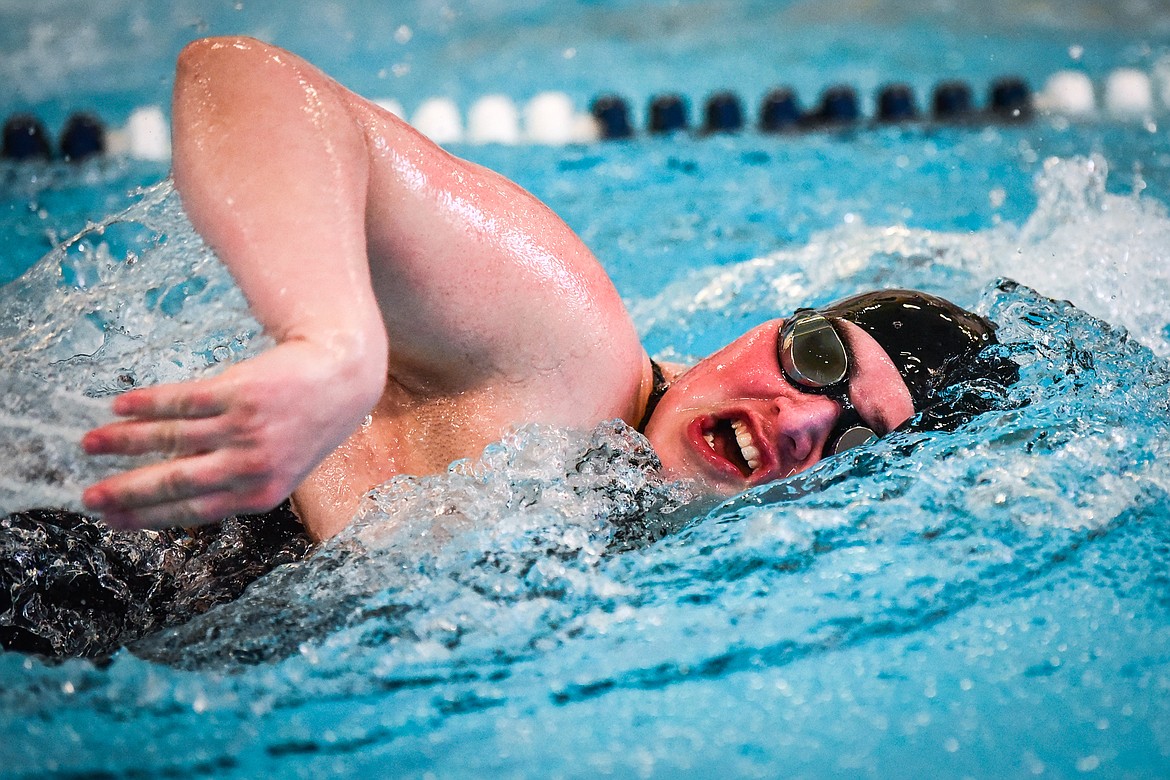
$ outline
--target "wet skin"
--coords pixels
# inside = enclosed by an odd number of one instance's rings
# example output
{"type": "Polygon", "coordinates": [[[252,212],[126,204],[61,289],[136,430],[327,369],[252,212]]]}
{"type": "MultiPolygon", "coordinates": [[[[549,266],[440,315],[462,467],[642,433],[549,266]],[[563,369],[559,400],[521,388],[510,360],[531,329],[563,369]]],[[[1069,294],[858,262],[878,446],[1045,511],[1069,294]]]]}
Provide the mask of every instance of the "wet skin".
{"type": "MultiPolygon", "coordinates": [[[[731,495],[753,486],[786,477],[811,467],[824,457],[827,439],[842,412],[839,404],[827,396],[802,392],[787,381],[780,366],[777,349],[781,319],[759,325],[678,377],[663,397],[645,430],[669,477],[691,479],[718,494],[731,495]]],[[[864,421],[879,435],[886,434],[915,414],[910,392],[891,360],[872,337],[850,322],[836,323],[850,353],[849,398],[864,421]]]]}

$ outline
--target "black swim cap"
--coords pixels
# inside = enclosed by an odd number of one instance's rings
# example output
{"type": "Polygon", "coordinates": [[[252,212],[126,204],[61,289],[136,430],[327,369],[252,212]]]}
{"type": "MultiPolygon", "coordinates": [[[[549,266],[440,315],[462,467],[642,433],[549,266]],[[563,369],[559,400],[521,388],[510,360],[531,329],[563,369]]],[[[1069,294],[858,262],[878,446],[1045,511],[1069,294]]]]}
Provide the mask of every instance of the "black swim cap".
{"type": "Polygon", "coordinates": [[[892,289],[865,293],[841,300],[819,311],[831,319],[838,318],[854,323],[873,337],[888,355],[903,378],[911,394],[916,414],[904,427],[919,430],[951,430],[975,415],[997,407],[1002,400],[1003,390],[1018,379],[1018,364],[989,346],[998,344],[993,323],[944,299],[914,290],[892,289]],[[961,385],[967,386],[964,392],[951,390],[961,385]],[[975,380],[991,380],[990,385],[975,380]]]}

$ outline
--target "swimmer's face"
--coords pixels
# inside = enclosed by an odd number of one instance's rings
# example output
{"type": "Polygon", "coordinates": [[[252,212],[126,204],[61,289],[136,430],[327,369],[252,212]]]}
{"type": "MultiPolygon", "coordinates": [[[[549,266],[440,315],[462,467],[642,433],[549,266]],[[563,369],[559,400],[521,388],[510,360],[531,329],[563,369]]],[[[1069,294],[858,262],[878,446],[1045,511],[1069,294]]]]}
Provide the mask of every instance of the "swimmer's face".
{"type": "MultiPolygon", "coordinates": [[[[786,379],[778,358],[779,329],[784,320],[773,320],[751,330],[678,377],[663,396],[644,431],[660,457],[669,477],[694,480],[717,494],[730,495],[756,485],[790,476],[811,467],[825,456],[829,437],[843,410],[840,404],[827,396],[800,391],[786,379]]],[[[848,321],[836,321],[835,325],[849,352],[848,398],[865,424],[880,436],[889,432],[915,414],[910,391],[886,353],[868,333],[848,321]]]]}

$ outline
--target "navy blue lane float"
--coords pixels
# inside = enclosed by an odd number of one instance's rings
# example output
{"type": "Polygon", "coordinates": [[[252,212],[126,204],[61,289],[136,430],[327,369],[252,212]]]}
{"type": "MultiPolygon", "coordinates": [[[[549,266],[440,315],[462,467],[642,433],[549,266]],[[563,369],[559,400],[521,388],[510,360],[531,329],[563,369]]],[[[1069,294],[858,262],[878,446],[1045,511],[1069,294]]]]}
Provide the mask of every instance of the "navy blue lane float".
{"type": "Polygon", "coordinates": [[[648,114],[649,115],[648,128],[651,133],[660,134],[670,133],[687,130],[690,124],[688,104],[682,96],[674,93],[655,96],[650,102],[648,114]]]}
{"type": "Polygon", "coordinates": [[[776,87],[768,92],[761,102],[759,117],[759,128],[762,133],[780,133],[793,132],[799,129],[804,119],[804,115],[794,90],[788,87],[776,87]]]}
{"type": "Polygon", "coordinates": [[[705,133],[724,133],[740,131],[744,125],[744,114],[740,98],[734,93],[730,91],[721,91],[713,94],[706,101],[704,114],[705,118],[703,129],[705,133]]]}
{"type": "Polygon", "coordinates": [[[591,113],[598,123],[601,137],[610,140],[630,138],[634,134],[629,115],[629,108],[625,99],[617,95],[601,95],[594,100],[591,106],[591,113]]]}
{"type": "Polygon", "coordinates": [[[912,86],[902,83],[888,84],[881,88],[878,94],[875,121],[884,124],[898,124],[913,121],[918,118],[918,109],[912,86]]]}
{"type": "Polygon", "coordinates": [[[804,127],[815,129],[826,128],[843,128],[857,123],[861,116],[856,90],[851,85],[831,85],[822,92],[817,108],[805,117],[804,127]]]}
{"type": "MultiPolygon", "coordinates": [[[[875,97],[874,125],[906,125],[926,122],[938,125],[963,125],[978,122],[1016,122],[1030,120],[1033,115],[1033,95],[1025,79],[1012,76],[998,79],[989,86],[987,109],[976,108],[971,86],[962,80],[943,80],[931,92],[927,111],[920,108],[914,90],[909,84],[898,82],[882,85],[875,97]]],[[[756,127],[760,133],[776,134],[828,130],[846,130],[858,126],[864,119],[857,91],[847,83],[827,86],[811,110],[803,109],[795,90],[789,86],[778,86],[766,92],[759,105],[756,127]]],[[[744,129],[744,114],[740,98],[731,91],[719,91],[709,97],[704,106],[701,134],[736,132],[744,129]]],[[[689,130],[689,120],[686,99],[676,93],[667,93],[652,98],[649,104],[647,129],[652,135],[689,130]]],[[[629,136],[615,136],[603,122],[602,138],[629,136]]]]}
{"type": "Polygon", "coordinates": [[[972,91],[969,85],[962,81],[950,80],[939,83],[935,88],[932,95],[931,106],[932,116],[936,121],[945,122],[963,122],[972,120],[975,115],[975,110],[972,91]]]}
{"type": "Polygon", "coordinates": [[[8,118],[3,127],[2,147],[0,147],[0,155],[7,159],[20,161],[35,160],[48,160],[51,155],[51,145],[46,127],[34,116],[27,114],[18,114],[8,118]]]}
{"type": "Polygon", "coordinates": [[[1032,117],[1032,98],[1030,89],[1024,80],[1016,77],[1003,77],[993,82],[990,89],[990,96],[989,101],[991,113],[1000,120],[1013,121],[1026,121],[1032,117]]]}
{"type": "Polygon", "coordinates": [[[79,112],[70,116],[63,129],[59,143],[61,157],[66,160],[77,162],[92,157],[104,155],[107,149],[105,127],[99,118],[89,113],[79,112]]]}
{"type": "MultiPolygon", "coordinates": [[[[23,113],[10,116],[4,123],[0,157],[14,161],[33,161],[46,162],[53,158],[53,144],[43,122],[33,115],[23,113]]],[[[76,112],[68,118],[61,133],[58,150],[62,159],[73,162],[104,155],[107,151],[106,128],[99,118],[89,112],[76,112]]]]}

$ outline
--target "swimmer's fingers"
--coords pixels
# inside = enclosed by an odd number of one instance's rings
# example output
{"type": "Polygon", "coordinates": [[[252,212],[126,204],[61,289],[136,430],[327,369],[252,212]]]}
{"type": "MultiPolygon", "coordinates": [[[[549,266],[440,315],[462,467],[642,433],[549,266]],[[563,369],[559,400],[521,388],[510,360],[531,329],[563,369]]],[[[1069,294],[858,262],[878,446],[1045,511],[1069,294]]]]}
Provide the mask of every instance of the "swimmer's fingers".
{"type": "Polygon", "coordinates": [[[161,453],[174,457],[228,448],[254,446],[256,437],[255,404],[241,406],[231,384],[219,379],[147,388],[131,391],[114,399],[113,412],[129,419],[112,423],[87,432],[81,440],[83,450],[89,455],[140,455],[148,453],[161,453]]]}
{"type": "Polygon", "coordinates": [[[89,509],[101,512],[132,509],[190,499],[204,494],[222,491],[241,481],[239,477],[224,470],[221,457],[202,455],[163,462],[115,475],[92,486],[83,493],[83,501],[89,509]]]}
{"type": "Polygon", "coordinates": [[[110,454],[133,456],[151,453],[162,453],[172,456],[192,455],[212,450],[224,442],[226,425],[220,417],[203,419],[166,419],[158,421],[133,420],[113,423],[88,432],[83,437],[81,443],[84,451],[89,455],[110,454]]]}
{"type": "Polygon", "coordinates": [[[348,364],[339,365],[333,349],[300,340],[289,340],[256,357],[233,366],[212,379],[130,391],[114,401],[114,411],[125,419],[91,431],[83,441],[87,452],[114,455],[162,452],[167,461],[110,477],[84,491],[83,502],[91,510],[126,528],[178,522],[188,524],[214,521],[234,513],[267,511],[291,494],[311,470],[352,433],[377,400],[373,393],[355,390],[348,364]]]}
{"type": "Polygon", "coordinates": [[[223,452],[172,460],[117,475],[90,487],[83,494],[82,499],[87,508],[98,513],[115,527],[150,527],[155,524],[195,524],[215,521],[233,513],[266,511],[276,505],[291,491],[291,487],[272,477],[272,470],[258,466],[250,468],[236,456],[230,462],[223,452]]]}
{"type": "Polygon", "coordinates": [[[211,417],[222,414],[228,409],[230,399],[218,380],[207,380],[137,389],[124,393],[113,400],[113,412],[119,416],[143,419],[190,419],[211,417]]]}
{"type": "Polygon", "coordinates": [[[102,520],[111,527],[117,530],[138,530],[167,528],[177,526],[195,526],[217,521],[242,510],[233,510],[236,500],[235,493],[221,492],[205,496],[130,510],[112,510],[102,514],[102,520]]]}

